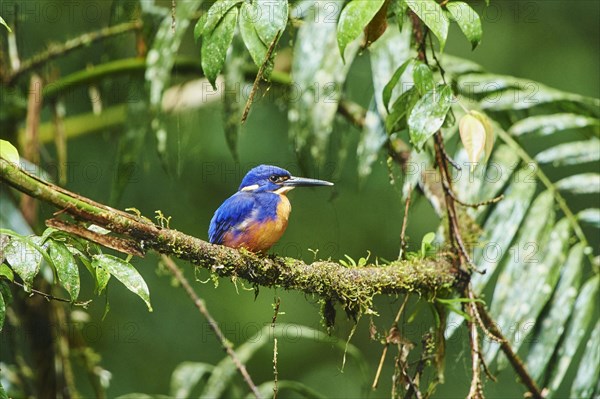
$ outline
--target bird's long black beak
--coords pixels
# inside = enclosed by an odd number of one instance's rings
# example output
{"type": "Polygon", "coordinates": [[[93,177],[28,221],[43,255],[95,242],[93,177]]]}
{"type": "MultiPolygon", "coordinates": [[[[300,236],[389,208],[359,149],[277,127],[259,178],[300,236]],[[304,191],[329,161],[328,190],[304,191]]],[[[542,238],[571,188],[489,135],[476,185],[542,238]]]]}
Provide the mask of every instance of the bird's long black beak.
{"type": "Polygon", "coordinates": [[[299,187],[320,186],[333,186],[334,183],[322,180],[308,178],[296,177],[293,176],[286,180],[282,184],[283,186],[292,187],[299,187]]]}

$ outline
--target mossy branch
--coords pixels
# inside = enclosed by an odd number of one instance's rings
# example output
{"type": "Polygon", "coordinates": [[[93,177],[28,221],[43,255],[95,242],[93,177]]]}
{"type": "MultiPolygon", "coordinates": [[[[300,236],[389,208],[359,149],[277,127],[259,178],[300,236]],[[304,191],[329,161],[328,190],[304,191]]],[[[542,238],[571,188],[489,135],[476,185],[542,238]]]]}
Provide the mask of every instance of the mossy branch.
{"type": "Polygon", "coordinates": [[[151,250],[178,258],[207,269],[222,277],[243,278],[255,286],[274,287],[299,291],[342,303],[346,310],[353,314],[370,310],[373,298],[377,294],[395,295],[405,292],[417,292],[422,295],[432,296],[441,291],[450,289],[455,281],[455,272],[448,258],[401,260],[383,266],[347,267],[333,261],[318,261],[308,264],[296,259],[273,256],[266,256],[215,245],[175,230],[156,225],[147,219],[120,211],[68,191],[35,176],[4,159],[0,158],[0,182],[5,183],[26,194],[60,208],[59,215],[69,215],[79,222],[93,223],[108,229],[115,235],[134,243],[141,254],[151,250]]]}

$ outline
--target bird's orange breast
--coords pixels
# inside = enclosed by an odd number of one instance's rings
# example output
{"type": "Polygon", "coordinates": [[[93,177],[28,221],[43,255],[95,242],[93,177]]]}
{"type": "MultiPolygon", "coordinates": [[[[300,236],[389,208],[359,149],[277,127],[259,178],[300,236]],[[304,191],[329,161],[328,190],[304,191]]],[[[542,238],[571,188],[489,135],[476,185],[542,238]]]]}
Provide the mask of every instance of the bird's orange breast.
{"type": "Polygon", "coordinates": [[[281,237],[287,228],[289,215],[291,211],[291,205],[288,199],[285,195],[279,195],[280,200],[277,206],[276,217],[267,219],[262,221],[253,220],[252,216],[242,222],[234,231],[227,232],[224,236],[224,244],[230,247],[237,248],[242,247],[255,252],[266,251],[276,243],[281,237]]]}

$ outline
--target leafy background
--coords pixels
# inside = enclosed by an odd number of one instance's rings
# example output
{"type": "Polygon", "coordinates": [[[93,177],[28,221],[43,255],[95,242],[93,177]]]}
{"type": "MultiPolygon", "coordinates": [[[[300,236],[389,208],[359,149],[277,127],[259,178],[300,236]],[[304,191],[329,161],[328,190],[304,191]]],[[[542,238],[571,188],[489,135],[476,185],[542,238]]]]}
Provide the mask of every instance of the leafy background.
{"type": "MultiPolygon", "coordinates": [[[[332,137],[349,148],[345,162],[339,162],[338,154],[331,153],[322,167],[300,167],[288,139],[287,108],[273,89],[255,105],[238,141],[239,165],[233,162],[223,130],[220,101],[209,101],[190,111],[175,113],[160,121],[168,133],[165,150],[167,167],[162,168],[157,155],[157,142],[149,133],[143,144],[122,140],[135,129],[135,112],[127,125],[70,140],[68,148],[70,171],[67,188],[97,200],[123,208],[134,205],[146,216],[158,209],[172,218],[171,227],[204,238],[213,211],[237,186],[246,169],[259,163],[273,163],[307,175],[336,181],[334,193],[323,190],[297,190],[291,195],[294,210],[288,231],[273,252],[309,260],[314,256],[307,248],[320,249],[319,256],[338,258],[366,256],[367,250],[389,260],[397,256],[402,212],[401,187],[390,187],[385,160],[380,155],[369,178],[358,182],[355,150],[360,131],[337,119],[332,137]],[[127,152],[127,144],[144,146],[120,199],[110,193],[117,175],[117,153],[127,152]]],[[[84,327],[84,335],[102,357],[102,365],[114,375],[108,393],[113,396],[130,392],[168,393],[171,372],[183,360],[217,364],[224,355],[206,324],[199,317],[181,290],[171,287],[170,278],[158,269],[155,257],[133,261],[150,287],[154,312],[148,313],[144,304],[118,284],[109,284],[110,313],[101,322],[105,301],[96,298],[89,308],[92,321],[84,327]]],[[[474,53],[453,24],[445,52],[479,62],[487,71],[533,79],[558,89],[599,98],[600,88],[596,42],[588,39],[597,33],[599,5],[594,1],[569,2],[496,2],[484,14],[484,40],[474,53]]],[[[277,320],[321,329],[317,299],[294,293],[261,290],[257,298],[238,282],[237,287],[225,280],[216,287],[212,280],[196,287],[232,342],[240,345],[271,321],[273,296],[281,295],[283,313],[277,320]]],[[[306,341],[299,344],[293,332],[280,341],[279,377],[300,381],[327,396],[363,397],[373,377],[360,372],[360,362],[351,356],[341,373],[342,351],[335,344],[306,341]]],[[[35,11],[21,22],[19,44],[23,58],[45,48],[50,43],[108,24],[110,3],[98,1],[98,19],[68,18],[68,7],[59,2],[32,2],[35,11]],[[46,18],[34,19],[51,5],[62,11],[59,23],[46,18]]],[[[470,366],[465,330],[460,330],[449,339],[446,383],[438,388],[438,397],[460,397],[468,390],[470,366]]],[[[79,51],[55,62],[62,74],[119,56],[132,55],[132,40],[117,38],[79,51]]],[[[348,97],[368,108],[372,91],[368,51],[358,54],[346,81],[348,97]]],[[[412,250],[418,248],[421,236],[437,228],[438,217],[424,198],[413,205],[408,234],[412,250]]],[[[368,337],[368,323],[363,319],[352,340],[373,371],[379,359],[381,346],[368,337]]],[[[105,107],[121,100],[142,81],[124,77],[101,83],[105,107]]],[[[271,348],[267,344],[248,362],[249,369],[257,383],[271,380],[271,348]]],[[[515,397],[523,391],[506,368],[500,375],[502,383],[486,385],[487,397],[515,397]]],[[[430,324],[429,315],[411,302],[416,319],[404,327],[404,336],[417,341],[430,324]]],[[[66,100],[67,116],[91,110],[84,90],[76,90],[66,100]]],[[[391,320],[400,302],[395,298],[377,298],[377,308],[383,320],[391,320]]],[[[182,33],[181,54],[198,57],[191,24],[182,33]]],[[[340,314],[333,338],[343,343],[353,325],[340,314]]],[[[598,204],[596,195],[592,198],[577,195],[569,200],[581,210],[598,204]]],[[[379,390],[370,396],[388,396],[392,376],[383,375],[379,390]]],[[[82,296],[92,295],[92,282],[82,278],[82,296]]],[[[598,230],[586,230],[590,243],[598,243],[598,230]]],[[[559,167],[548,172],[553,180],[565,176],[559,167]]],[[[565,384],[555,397],[568,397],[569,384],[565,384]]],[[[47,159],[55,158],[55,148],[47,145],[47,159]]],[[[573,381],[576,370],[568,369],[566,381],[573,381]]],[[[548,142],[532,143],[532,149],[546,147],[548,142]]],[[[185,80],[186,76],[175,73],[173,83],[185,80]]],[[[9,350],[3,343],[0,358],[5,359],[9,350]]],[[[11,9],[11,2],[2,1],[2,10],[11,9]]],[[[52,210],[42,206],[43,215],[50,215],[52,210]]],[[[193,276],[192,269],[183,264],[188,276],[193,276]]],[[[205,281],[208,276],[200,272],[198,278],[205,281]]],[[[47,108],[42,117],[49,119],[47,108]]],[[[168,55],[158,61],[168,62],[168,55]]]]}

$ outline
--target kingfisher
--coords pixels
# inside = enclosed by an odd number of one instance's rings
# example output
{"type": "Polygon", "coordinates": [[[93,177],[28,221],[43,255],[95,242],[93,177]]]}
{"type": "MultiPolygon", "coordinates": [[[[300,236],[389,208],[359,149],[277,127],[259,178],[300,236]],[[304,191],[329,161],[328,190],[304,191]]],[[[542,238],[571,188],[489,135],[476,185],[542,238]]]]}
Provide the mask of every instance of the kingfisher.
{"type": "Polygon", "coordinates": [[[248,172],[243,179],[236,193],[230,197],[216,210],[209,227],[209,241],[214,244],[219,244],[234,248],[244,248],[253,252],[263,252],[268,250],[280,239],[287,227],[291,206],[286,194],[296,187],[313,186],[333,186],[333,182],[292,176],[289,171],[276,166],[266,165],[259,165],[248,172]]]}

